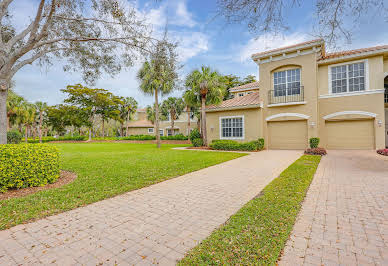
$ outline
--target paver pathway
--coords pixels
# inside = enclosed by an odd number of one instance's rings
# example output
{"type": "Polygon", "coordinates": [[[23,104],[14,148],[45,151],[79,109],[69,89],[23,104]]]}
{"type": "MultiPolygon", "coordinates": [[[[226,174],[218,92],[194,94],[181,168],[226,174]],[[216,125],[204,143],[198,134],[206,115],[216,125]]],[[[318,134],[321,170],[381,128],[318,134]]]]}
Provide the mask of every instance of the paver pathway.
{"type": "Polygon", "coordinates": [[[329,155],[323,157],[306,197],[289,241],[287,243],[279,265],[388,265],[388,158],[377,154],[373,151],[329,151],[329,155]]]}
{"type": "Polygon", "coordinates": [[[109,265],[120,264],[124,265],[141,264],[148,264],[172,265],[200,241],[207,237],[214,229],[223,223],[233,214],[257,194],[274,178],[301,155],[301,151],[262,151],[198,171],[135,191],[31,223],[14,227],[0,232],[0,265],[9,265],[21,264],[28,265],[41,263],[46,264],[68,265],[75,264],[95,265],[101,263],[109,265]]]}

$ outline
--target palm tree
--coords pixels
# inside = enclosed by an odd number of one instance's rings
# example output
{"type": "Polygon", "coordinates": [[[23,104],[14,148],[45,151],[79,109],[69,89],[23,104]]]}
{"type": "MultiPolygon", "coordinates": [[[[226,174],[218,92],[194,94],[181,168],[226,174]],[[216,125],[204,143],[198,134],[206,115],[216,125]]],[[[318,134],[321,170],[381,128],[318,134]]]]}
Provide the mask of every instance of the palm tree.
{"type": "Polygon", "coordinates": [[[27,144],[28,140],[28,134],[30,130],[31,126],[32,126],[36,119],[36,110],[34,105],[26,102],[22,105],[19,116],[20,118],[23,125],[24,123],[25,129],[25,141],[27,144]]]}
{"type": "Polygon", "coordinates": [[[201,134],[205,147],[207,144],[206,119],[206,114],[205,109],[207,104],[216,104],[221,102],[225,93],[226,89],[222,76],[218,72],[213,70],[209,67],[202,66],[200,70],[195,70],[190,73],[186,78],[185,85],[190,89],[186,92],[186,96],[189,101],[194,105],[198,105],[200,102],[201,110],[201,134]]]}
{"type": "Polygon", "coordinates": [[[20,111],[21,107],[25,100],[24,99],[24,98],[18,95],[11,90],[9,90],[6,104],[7,112],[7,130],[11,129],[10,128],[11,122],[11,118],[16,118],[16,117],[20,111]]]}
{"type": "Polygon", "coordinates": [[[123,126],[124,120],[126,123],[126,132],[125,136],[128,136],[128,124],[130,120],[132,114],[135,113],[136,110],[138,106],[138,102],[132,97],[125,97],[127,98],[123,98],[122,101],[123,102],[120,107],[121,126],[120,133],[122,137],[123,135],[123,126]]]}
{"type": "Polygon", "coordinates": [[[48,106],[47,103],[38,101],[38,102],[35,103],[35,107],[39,117],[38,127],[39,143],[42,143],[42,130],[43,118],[47,109],[48,106]]]}
{"type": "Polygon", "coordinates": [[[164,101],[163,102],[162,107],[162,111],[165,117],[170,117],[172,134],[174,135],[174,124],[175,120],[177,120],[185,107],[185,105],[184,101],[180,98],[172,97],[170,97],[164,101]]]}

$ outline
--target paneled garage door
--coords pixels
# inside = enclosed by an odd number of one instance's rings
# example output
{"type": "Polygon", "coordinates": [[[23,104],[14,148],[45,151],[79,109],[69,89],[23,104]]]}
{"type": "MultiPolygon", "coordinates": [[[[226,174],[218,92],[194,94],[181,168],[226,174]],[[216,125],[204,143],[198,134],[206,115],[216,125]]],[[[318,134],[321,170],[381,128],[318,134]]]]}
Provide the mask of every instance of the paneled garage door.
{"type": "Polygon", "coordinates": [[[300,121],[284,121],[268,122],[269,144],[269,149],[305,149],[307,146],[307,122],[304,120],[300,121]]]}
{"type": "Polygon", "coordinates": [[[375,145],[374,140],[374,120],[360,120],[356,121],[330,121],[332,122],[327,121],[326,124],[328,149],[374,149],[375,145]]]}

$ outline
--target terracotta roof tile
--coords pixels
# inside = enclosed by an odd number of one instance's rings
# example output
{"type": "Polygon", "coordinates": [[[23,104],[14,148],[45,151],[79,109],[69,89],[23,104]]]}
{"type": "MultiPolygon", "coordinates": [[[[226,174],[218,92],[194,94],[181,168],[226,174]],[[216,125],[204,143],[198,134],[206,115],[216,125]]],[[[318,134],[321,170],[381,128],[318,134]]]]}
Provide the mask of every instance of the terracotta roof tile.
{"type": "Polygon", "coordinates": [[[235,97],[235,98],[223,101],[221,104],[217,105],[210,105],[206,107],[207,112],[209,110],[226,109],[233,108],[244,107],[252,105],[258,105],[260,104],[259,97],[259,92],[255,92],[253,93],[239,97],[235,97]]]}
{"type": "Polygon", "coordinates": [[[323,57],[322,57],[318,60],[322,60],[340,57],[344,56],[357,54],[360,53],[377,51],[381,50],[388,49],[388,45],[381,45],[383,46],[378,46],[365,48],[350,50],[338,52],[328,53],[323,57]]]}
{"type": "Polygon", "coordinates": [[[235,87],[228,89],[231,91],[237,91],[242,89],[257,88],[259,87],[259,82],[257,81],[258,82],[254,82],[250,83],[235,87]]]}
{"type": "Polygon", "coordinates": [[[151,121],[145,120],[139,120],[135,121],[131,121],[128,123],[128,127],[132,128],[135,127],[154,127],[154,126],[151,121]]]}
{"type": "Polygon", "coordinates": [[[322,42],[323,44],[323,40],[321,39],[316,39],[312,40],[300,43],[293,45],[282,47],[274,49],[261,52],[253,54],[251,57],[255,57],[279,51],[296,47],[310,44],[318,42],[322,42]]]}

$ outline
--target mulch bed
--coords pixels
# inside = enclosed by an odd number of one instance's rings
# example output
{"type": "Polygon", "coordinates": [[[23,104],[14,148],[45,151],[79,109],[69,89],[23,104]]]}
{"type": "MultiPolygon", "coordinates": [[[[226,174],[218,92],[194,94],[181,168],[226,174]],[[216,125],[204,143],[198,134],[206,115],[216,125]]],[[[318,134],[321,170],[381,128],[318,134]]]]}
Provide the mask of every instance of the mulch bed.
{"type": "Polygon", "coordinates": [[[187,147],[186,149],[201,150],[214,150],[212,148],[203,146],[201,147],[187,147]]]}
{"type": "Polygon", "coordinates": [[[36,193],[36,192],[49,189],[56,188],[63,186],[72,182],[76,179],[77,175],[75,173],[67,171],[62,171],[61,169],[60,176],[56,182],[45,186],[39,187],[30,187],[18,189],[10,189],[6,192],[4,193],[0,193],[0,200],[4,200],[12,198],[22,197],[27,195],[30,194],[36,193]]]}

